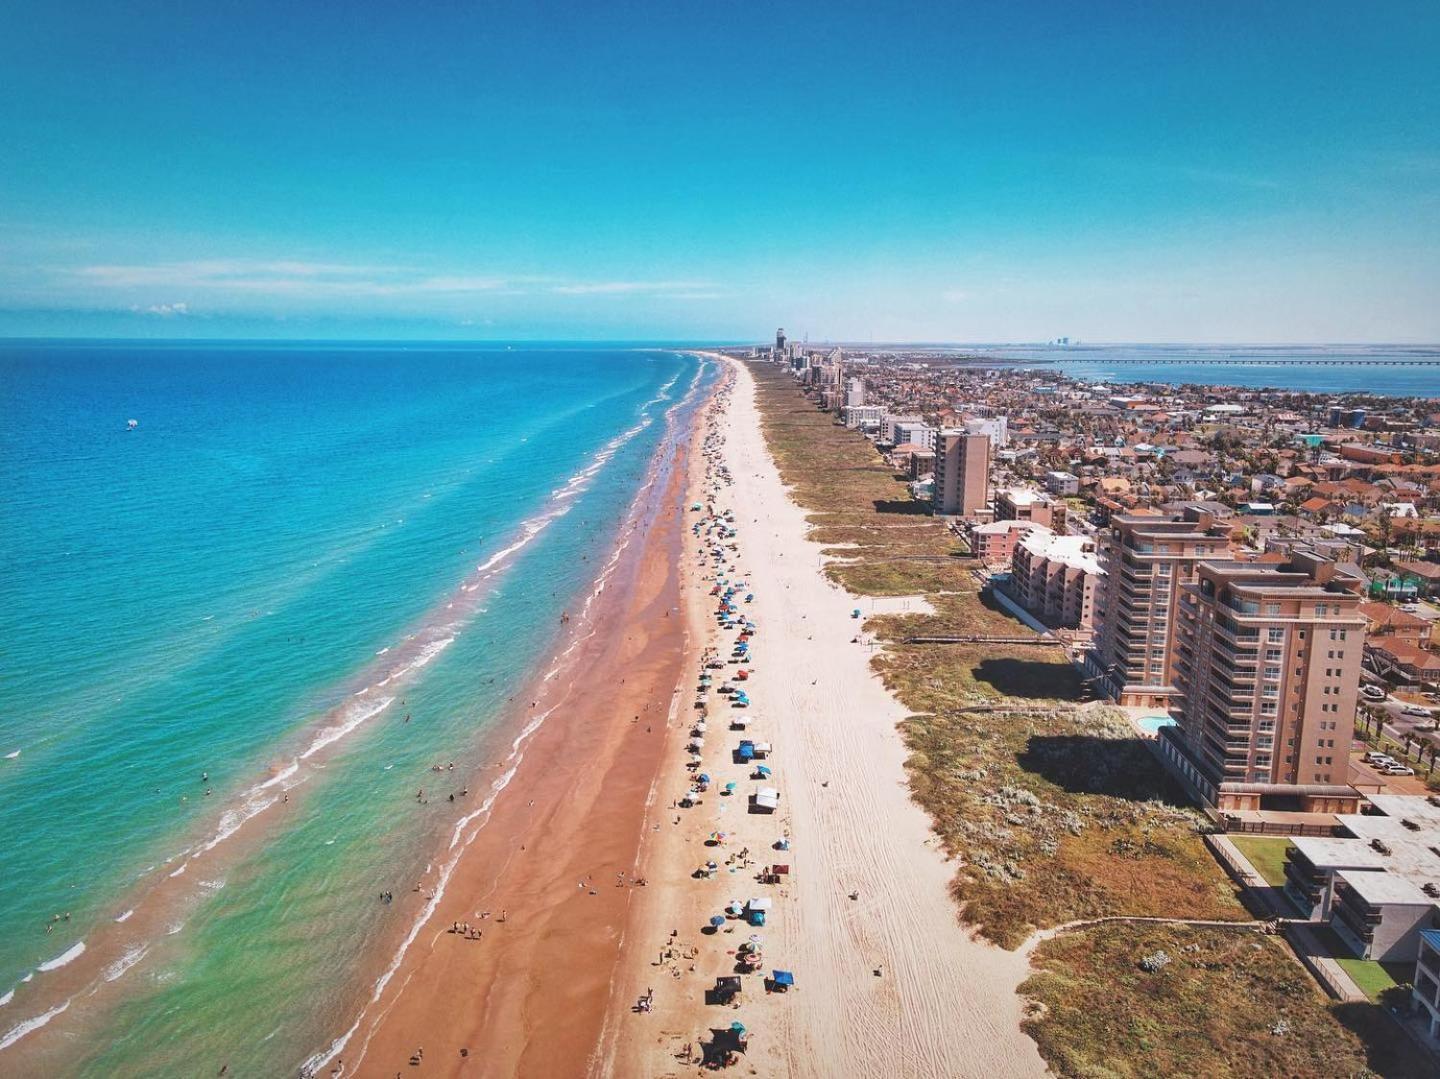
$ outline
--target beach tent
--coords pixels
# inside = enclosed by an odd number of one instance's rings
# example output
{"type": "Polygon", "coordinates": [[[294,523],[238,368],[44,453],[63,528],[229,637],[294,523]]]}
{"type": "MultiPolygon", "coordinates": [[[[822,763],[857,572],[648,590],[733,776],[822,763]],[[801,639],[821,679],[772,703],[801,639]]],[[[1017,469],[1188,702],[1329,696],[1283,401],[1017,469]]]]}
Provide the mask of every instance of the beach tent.
{"type": "Polygon", "coordinates": [[[755,755],[755,747],[750,741],[741,741],[738,748],[737,754],[742,761],[748,761],[753,759],[755,755]]]}
{"type": "Polygon", "coordinates": [[[767,742],[758,742],[754,743],[755,758],[764,758],[768,756],[772,749],[771,744],[767,742]]]}
{"type": "Polygon", "coordinates": [[[794,986],[795,982],[793,972],[778,970],[772,971],[772,983],[775,989],[779,991],[784,991],[794,986]]]}
{"type": "Polygon", "coordinates": [[[750,899],[747,905],[748,910],[753,910],[767,911],[771,909],[773,905],[773,900],[767,897],[759,897],[750,899]]]}
{"type": "Polygon", "coordinates": [[[779,791],[772,787],[763,787],[755,794],[755,804],[760,808],[772,811],[778,808],[779,791]]]}

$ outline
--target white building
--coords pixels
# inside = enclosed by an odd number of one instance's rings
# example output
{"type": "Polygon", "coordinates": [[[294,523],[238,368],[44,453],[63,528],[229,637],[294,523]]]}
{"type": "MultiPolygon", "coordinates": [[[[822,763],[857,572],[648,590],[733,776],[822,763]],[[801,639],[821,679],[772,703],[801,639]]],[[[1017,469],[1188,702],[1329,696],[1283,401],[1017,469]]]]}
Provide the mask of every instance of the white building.
{"type": "Polygon", "coordinates": [[[893,440],[894,444],[912,443],[933,451],[935,448],[937,429],[927,425],[917,418],[895,423],[893,429],[893,440]]]}
{"type": "Polygon", "coordinates": [[[1079,491],[1079,478],[1068,471],[1049,471],[1046,475],[1046,487],[1052,493],[1060,497],[1066,497],[1078,495],[1079,491]]]}
{"type": "Polygon", "coordinates": [[[992,451],[1008,447],[1008,417],[1004,416],[995,417],[986,417],[966,418],[963,422],[964,431],[971,434],[984,434],[990,437],[992,451]]]}
{"type": "Polygon", "coordinates": [[[850,428],[873,429],[878,429],[883,413],[883,407],[876,405],[846,405],[842,410],[842,416],[845,426],[850,428]]]}

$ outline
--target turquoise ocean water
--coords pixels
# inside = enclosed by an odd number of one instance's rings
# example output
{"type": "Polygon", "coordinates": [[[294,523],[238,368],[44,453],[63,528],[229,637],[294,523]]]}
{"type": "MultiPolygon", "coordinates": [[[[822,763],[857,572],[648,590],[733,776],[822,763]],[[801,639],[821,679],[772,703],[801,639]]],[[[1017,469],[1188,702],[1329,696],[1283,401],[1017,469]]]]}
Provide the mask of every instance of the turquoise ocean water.
{"type": "MultiPolygon", "coordinates": [[[[494,750],[484,734],[559,636],[559,613],[583,602],[675,410],[714,373],[693,355],[661,351],[135,344],[0,345],[0,567],[0,1047],[0,1074],[42,1021],[84,1033],[67,1064],[92,1075],[189,1074],[290,1074],[350,1023],[357,980],[376,959],[368,941],[400,939],[415,907],[378,902],[379,892],[406,893],[458,816],[448,797],[494,750]],[[56,991],[96,961],[102,939],[111,954],[72,991],[56,991]]],[[[465,812],[479,809],[488,787],[460,800],[465,812]]]]}

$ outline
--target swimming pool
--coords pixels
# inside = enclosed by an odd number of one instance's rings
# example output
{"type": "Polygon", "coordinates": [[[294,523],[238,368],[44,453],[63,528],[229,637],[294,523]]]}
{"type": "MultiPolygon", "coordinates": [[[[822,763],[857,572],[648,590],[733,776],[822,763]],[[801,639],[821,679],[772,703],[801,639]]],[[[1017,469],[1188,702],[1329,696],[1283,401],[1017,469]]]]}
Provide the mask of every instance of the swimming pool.
{"type": "Polygon", "coordinates": [[[1162,727],[1175,725],[1175,721],[1167,715],[1155,715],[1138,718],[1134,723],[1145,733],[1157,737],[1162,727]]]}

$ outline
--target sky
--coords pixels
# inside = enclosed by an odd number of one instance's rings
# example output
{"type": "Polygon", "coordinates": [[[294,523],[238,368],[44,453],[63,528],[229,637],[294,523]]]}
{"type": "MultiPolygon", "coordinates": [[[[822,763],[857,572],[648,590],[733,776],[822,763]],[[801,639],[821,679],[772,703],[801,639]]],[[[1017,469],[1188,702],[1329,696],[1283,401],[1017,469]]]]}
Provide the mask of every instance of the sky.
{"type": "Polygon", "coordinates": [[[1440,342],[1440,3],[1421,2],[1070,2],[945,3],[473,2],[49,0],[7,7],[0,54],[0,336],[316,337],[757,341],[786,330],[815,341],[951,341],[1440,342]]]}

